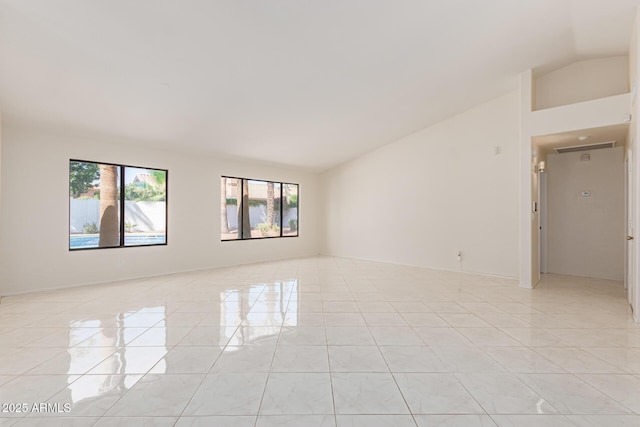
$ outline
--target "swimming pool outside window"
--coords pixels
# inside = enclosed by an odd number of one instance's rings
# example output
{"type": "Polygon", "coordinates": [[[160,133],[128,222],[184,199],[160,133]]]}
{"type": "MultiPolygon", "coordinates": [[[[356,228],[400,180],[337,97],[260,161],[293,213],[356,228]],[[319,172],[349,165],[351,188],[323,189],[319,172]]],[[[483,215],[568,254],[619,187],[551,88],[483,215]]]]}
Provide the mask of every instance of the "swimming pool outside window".
{"type": "Polygon", "coordinates": [[[69,250],[75,250],[134,246],[167,245],[167,170],[138,167],[78,160],[70,160],[69,173],[69,219],[69,250]]]}

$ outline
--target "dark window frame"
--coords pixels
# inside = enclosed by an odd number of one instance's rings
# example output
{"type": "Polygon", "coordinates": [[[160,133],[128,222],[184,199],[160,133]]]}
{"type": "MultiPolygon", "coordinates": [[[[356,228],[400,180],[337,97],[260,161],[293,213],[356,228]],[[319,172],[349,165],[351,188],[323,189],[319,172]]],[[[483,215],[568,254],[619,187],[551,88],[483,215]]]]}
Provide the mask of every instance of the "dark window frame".
{"type": "MultiPolygon", "coordinates": [[[[73,159],[69,159],[69,173],[72,162],[89,163],[100,165],[106,165],[120,167],[119,187],[120,185],[119,206],[119,213],[120,217],[119,226],[119,246],[113,246],[77,248],[71,248],[71,233],[68,234],[68,248],[69,252],[89,250],[101,250],[108,249],[149,247],[158,246],[168,246],[168,203],[169,171],[166,169],[113,163],[107,162],[101,162],[89,160],[73,159]],[[165,183],[165,239],[164,243],[141,244],[131,245],[125,245],[125,230],[126,226],[125,221],[125,168],[133,168],[162,171],[166,174],[165,183]]],[[[69,216],[68,229],[70,229],[71,223],[71,211],[70,207],[71,193],[71,189],[69,186],[69,216]]]]}
{"type": "MultiPolygon", "coordinates": [[[[239,184],[238,187],[240,191],[238,196],[240,200],[242,197],[243,181],[252,181],[271,182],[275,184],[280,184],[280,236],[249,237],[247,238],[240,237],[232,239],[220,239],[221,242],[244,241],[287,238],[295,238],[300,236],[299,229],[300,219],[299,199],[300,201],[300,184],[290,182],[266,180],[262,179],[244,178],[226,175],[221,175],[220,178],[234,179],[238,180],[239,184]],[[297,188],[297,227],[295,235],[283,235],[284,223],[283,225],[284,205],[284,196],[283,191],[285,185],[295,185],[297,188]]],[[[244,220],[244,212],[240,211],[240,220],[238,223],[238,235],[242,236],[243,232],[242,227],[244,220]]]]}

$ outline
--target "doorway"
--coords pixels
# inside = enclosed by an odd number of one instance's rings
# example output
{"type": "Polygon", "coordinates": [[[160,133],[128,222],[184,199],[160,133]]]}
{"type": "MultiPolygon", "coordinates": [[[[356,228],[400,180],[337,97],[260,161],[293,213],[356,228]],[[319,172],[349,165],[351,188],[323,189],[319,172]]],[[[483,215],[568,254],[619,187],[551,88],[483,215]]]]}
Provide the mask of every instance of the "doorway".
{"type": "Polygon", "coordinates": [[[629,243],[625,238],[629,233],[630,220],[634,215],[628,211],[633,205],[628,201],[634,196],[629,180],[631,163],[626,161],[629,124],[602,127],[533,138],[534,149],[538,154],[538,199],[539,259],[538,266],[540,273],[554,273],[619,281],[628,284],[633,274],[629,260],[633,256],[634,242],[629,243]]]}

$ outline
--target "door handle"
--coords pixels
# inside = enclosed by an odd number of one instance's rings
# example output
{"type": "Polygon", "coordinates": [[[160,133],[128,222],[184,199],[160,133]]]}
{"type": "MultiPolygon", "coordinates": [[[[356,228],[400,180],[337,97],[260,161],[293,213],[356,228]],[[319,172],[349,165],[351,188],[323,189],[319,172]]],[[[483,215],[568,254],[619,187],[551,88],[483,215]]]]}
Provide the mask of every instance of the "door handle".
{"type": "Polygon", "coordinates": [[[627,240],[629,241],[634,239],[634,237],[632,236],[626,236],[626,240],[627,240]]]}

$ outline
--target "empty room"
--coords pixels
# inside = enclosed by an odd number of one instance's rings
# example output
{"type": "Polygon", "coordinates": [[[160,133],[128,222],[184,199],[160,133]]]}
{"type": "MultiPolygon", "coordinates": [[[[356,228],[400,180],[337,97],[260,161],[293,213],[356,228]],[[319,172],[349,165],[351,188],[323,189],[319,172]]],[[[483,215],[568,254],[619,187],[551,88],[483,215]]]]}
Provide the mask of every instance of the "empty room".
{"type": "Polygon", "coordinates": [[[399,1],[163,1],[0,0],[0,426],[429,427],[640,426],[640,279],[640,182],[638,78],[640,74],[639,0],[399,1]]]}

